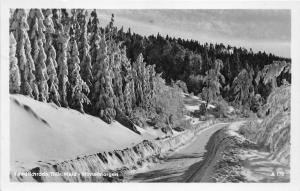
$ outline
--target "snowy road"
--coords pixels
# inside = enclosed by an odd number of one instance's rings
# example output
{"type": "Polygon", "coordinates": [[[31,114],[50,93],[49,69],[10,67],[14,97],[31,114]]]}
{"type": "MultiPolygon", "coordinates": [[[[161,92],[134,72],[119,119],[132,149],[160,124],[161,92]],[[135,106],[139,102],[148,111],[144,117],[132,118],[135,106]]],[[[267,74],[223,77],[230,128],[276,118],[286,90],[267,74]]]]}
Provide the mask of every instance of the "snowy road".
{"type": "Polygon", "coordinates": [[[220,124],[216,124],[200,132],[196,136],[191,142],[180,149],[167,156],[158,163],[157,163],[134,172],[127,177],[126,182],[133,182],[187,182],[190,177],[196,172],[203,158],[205,151],[205,146],[212,134],[218,130],[228,125],[228,123],[224,123],[220,124]]]}

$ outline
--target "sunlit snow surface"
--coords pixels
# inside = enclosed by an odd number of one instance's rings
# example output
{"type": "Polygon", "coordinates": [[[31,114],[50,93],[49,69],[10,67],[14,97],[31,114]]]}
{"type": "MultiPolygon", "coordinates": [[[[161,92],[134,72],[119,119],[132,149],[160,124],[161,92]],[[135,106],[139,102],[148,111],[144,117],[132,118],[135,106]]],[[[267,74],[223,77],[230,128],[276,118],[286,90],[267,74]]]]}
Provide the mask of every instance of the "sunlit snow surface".
{"type": "MultiPolygon", "coordinates": [[[[99,118],[85,114],[79,112],[71,109],[57,107],[53,104],[48,104],[42,103],[21,95],[11,95],[10,102],[10,154],[12,163],[17,161],[23,163],[36,161],[63,160],[74,158],[80,155],[92,154],[103,151],[110,151],[116,149],[122,149],[140,142],[144,139],[143,135],[139,135],[128,129],[117,122],[110,124],[105,123],[99,118]]],[[[151,133],[146,133],[147,138],[151,138],[151,133]]]]}

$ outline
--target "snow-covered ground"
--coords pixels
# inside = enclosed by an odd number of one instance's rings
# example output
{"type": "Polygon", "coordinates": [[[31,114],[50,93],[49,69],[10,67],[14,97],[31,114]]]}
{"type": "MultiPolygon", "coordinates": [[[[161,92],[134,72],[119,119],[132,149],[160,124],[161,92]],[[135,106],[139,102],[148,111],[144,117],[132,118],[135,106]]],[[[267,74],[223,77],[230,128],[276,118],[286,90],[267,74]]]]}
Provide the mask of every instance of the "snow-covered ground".
{"type": "Polygon", "coordinates": [[[191,179],[192,182],[265,182],[263,183],[272,182],[289,182],[290,171],[289,164],[280,161],[273,157],[272,153],[261,150],[261,147],[250,141],[239,132],[239,130],[247,121],[238,121],[232,123],[226,128],[213,135],[208,143],[208,152],[202,164],[195,166],[198,170],[191,179]]]}
{"type": "Polygon", "coordinates": [[[240,155],[241,159],[243,162],[243,167],[242,172],[243,176],[245,176],[249,182],[289,182],[290,178],[290,169],[289,165],[280,162],[276,160],[272,159],[270,153],[256,150],[247,150],[245,149],[240,151],[240,155]]]}
{"type": "Polygon", "coordinates": [[[142,131],[142,135],[139,135],[117,122],[110,124],[105,123],[101,119],[70,109],[56,107],[54,104],[47,104],[39,102],[22,95],[11,95],[10,100],[10,140],[11,138],[10,151],[11,161],[12,165],[21,165],[29,164],[36,161],[63,160],[74,158],[81,155],[93,154],[97,152],[106,151],[110,151],[116,149],[123,149],[141,142],[146,138],[150,139],[156,137],[155,132],[146,131],[142,131]]]}
{"type": "MultiPolygon", "coordinates": [[[[204,103],[205,105],[206,102],[202,100],[198,97],[193,95],[185,94],[186,93],[182,94],[182,96],[184,99],[186,111],[187,110],[191,112],[195,112],[193,111],[199,110],[199,107],[201,103],[204,103]]],[[[217,107],[211,104],[208,104],[207,108],[209,109],[210,108],[214,108],[217,107]]]]}

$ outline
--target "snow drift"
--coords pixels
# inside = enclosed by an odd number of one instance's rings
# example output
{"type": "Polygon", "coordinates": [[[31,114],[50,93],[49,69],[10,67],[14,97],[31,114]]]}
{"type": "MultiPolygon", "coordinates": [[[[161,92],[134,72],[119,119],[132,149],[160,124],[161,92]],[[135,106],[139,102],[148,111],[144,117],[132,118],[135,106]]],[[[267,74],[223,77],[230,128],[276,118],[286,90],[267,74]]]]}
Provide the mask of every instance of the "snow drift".
{"type": "Polygon", "coordinates": [[[103,151],[108,151],[116,149],[122,149],[136,144],[143,141],[143,136],[137,134],[123,126],[117,122],[110,124],[105,123],[101,119],[88,115],[82,114],[77,111],[69,109],[57,107],[53,105],[41,103],[25,96],[19,95],[12,95],[10,98],[10,133],[11,145],[10,149],[11,155],[11,163],[17,166],[20,162],[28,164],[34,161],[65,160],[78,156],[90,154],[103,151]]]}

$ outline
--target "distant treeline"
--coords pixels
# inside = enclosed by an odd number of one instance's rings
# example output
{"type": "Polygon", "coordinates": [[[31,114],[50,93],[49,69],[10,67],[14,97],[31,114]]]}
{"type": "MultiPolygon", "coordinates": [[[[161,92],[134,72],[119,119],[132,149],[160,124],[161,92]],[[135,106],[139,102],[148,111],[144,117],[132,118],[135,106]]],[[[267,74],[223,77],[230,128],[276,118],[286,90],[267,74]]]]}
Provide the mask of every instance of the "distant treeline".
{"type": "MultiPolygon", "coordinates": [[[[122,27],[117,33],[116,38],[125,44],[123,45],[127,47],[127,57],[134,61],[141,52],[143,54],[146,62],[151,65],[156,65],[156,70],[158,73],[162,72],[162,77],[168,82],[180,80],[186,83],[189,92],[192,92],[197,95],[202,92],[202,90],[205,85],[203,80],[207,71],[213,67],[215,60],[220,59],[224,66],[221,70],[221,74],[225,77],[225,82],[222,84],[221,95],[231,101],[232,101],[232,85],[234,80],[242,70],[253,71],[253,84],[255,94],[259,94],[266,98],[270,92],[269,84],[265,85],[262,83],[256,84],[254,80],[266,65],[270,65],[275,61],[282,61],[291,62],[290,58],[285,58],[259,51],[260,52],[254,53],[252,49],[248,50],[244,48],[231,46],[230,45],[226,46],[222,43],[218,44],[201,44],[195,40],[188,40],[166,36],[162,36],[159,34],[146,37],[133,32],[129,29],[125,32],[122,27]]],[[[286,79],[290,84],[291,78],[290,74],[283,74],[278,77],[278,81],[281,85],[282,80],[286,79]]]]}

